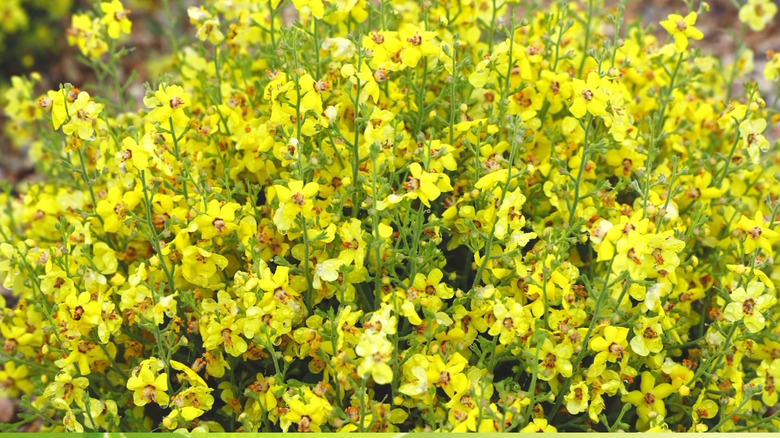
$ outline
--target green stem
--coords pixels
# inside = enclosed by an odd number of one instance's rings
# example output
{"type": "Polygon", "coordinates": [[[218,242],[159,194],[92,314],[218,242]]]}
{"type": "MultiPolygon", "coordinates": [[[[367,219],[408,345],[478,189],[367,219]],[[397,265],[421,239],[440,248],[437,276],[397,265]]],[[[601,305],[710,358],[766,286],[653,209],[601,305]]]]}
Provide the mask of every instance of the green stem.
{"type": "Polygon", "coordinates": [[[741,137],[739,127],[741,123],[748,119],[751,114],[750,108],[755,92],[755,88],[751,93],[749,97],[747,105],[747,109],[744,117],[736,124],[735,135],[733,143],[727,159],[724,165],[723,173],[719,175],[714,184],[716,187],[720,188],[723,181],[727,176],[728,174],[729,167],[739,143],[741,137]]]}
{"type": "Polygon", "coordinates": [[[568,222],[569,225],[573,224],[574,219],[576,215],[576,211],[580,198],[580,188],[586,165],[588,156],[588,147],[590,143],[590,136],[593,117],[589,115],[586,120],[585,133],[582,156],[575,184],[575,190],[573,202],[570,211],[568,222]]]}
{"type": "MultiPolygon", "coordinates": [[[[178,162],[182,162],[182,159],[178,143],[178,139],[175,130],[174,122],[172,116],[169,121],[170,132],[173,140],[174,148],[174,153],[176,158],[178,162]]],[[[187,165],[183,162],[183,172],[185,178],[183,182],[183,191],[184,199],[187,200],[189,199],[188,194],[189,175],[189,171],[187,165]]]]}
{"type": "MultiPolygon", "coordinates": [[[[604,281],[604,286],[596,300],[595,308],[586,334],[583,339],[583,344],[579,353],[572,364],[572,371],[574,376],[578,372],[579,366],[589,349],[586,343],[590,338],[597,324],[601,318],[600,314],[602,305],[608,295],[608,291],[611,285],[616,283],[609,283],[609,274],[612,270],[612,266],[615,258],[613,257],[610,262],[606,272],[606,278],[604,281]]],[[[556,396],[554,404],[547,417],[548,424],[552,424],[563,402],[565,396],[568,392],[572,382],[572,378],[567,376],[560,390],[556,396]]],[[[623,290],[627,290],[631,282],[626,280],[623,290]]]]}
{"type": "MultiPolygon", "coordinates": [[[[352,145],[353,149],[353,161],[352,165],[353,169],[352,205],[352,217],[356,218],[358,214],[358,210],[360,205],[359,198],[359,177],[360,155],[359,138],[360,140],[360,125],[358,119],[360,103],[361,82],[356,73],[355,77],[356,83],[356,92],[353,104],[354,108],[354,140],[352,145]]],[[[362,65],[362,51],[358,45],[358,59],[357,68],[359,72],[362,65]]]]}
{"type": "Polygon", "coordinates": [[[660,132],[662,132],[666,109],[674,89],[674,85],[676,77],[683,59],[684,54],[680,53],[673,71],[670,77],[670,83],[661,99],[660,109],[655,114],[656,118],[652,122],[651,127],[651,137],[649,146],[648,146],[646,170],[646,182],[643,191],[643,210],[646,215],[652,176],[653,164],[654,159],[653,154],[660,139],[660,132]]]}
{"type": "Polygon", "coordinates": [[[583,55],[582,60],[578,69],[578,77],[581,77],[582,73],[586,60],[588,56],[587,53],[590,42],[591,32],[591,26],[592,18],[594,10],[594,0],[589,0],[588,5],[588,9],[586,21],[586,29],[585,38],[582,51],[583,55]]]}
{"type": "MultiPolygon", "coordinates": [[[[471,288],[473,290],[481,280],[485,268],[490,259],[495,230],[496,225],[498,221],[498,216],[496,212],[487,240],[485,244],[485,254],[483,259],[479,266],[471,288]]],[[[504,183],[498,203],[498,209],[502,205],[513,177],[513,168],[515,156],[518,146],[517,144],[513,139],[508,166],[507,178],[504,183]]]]}

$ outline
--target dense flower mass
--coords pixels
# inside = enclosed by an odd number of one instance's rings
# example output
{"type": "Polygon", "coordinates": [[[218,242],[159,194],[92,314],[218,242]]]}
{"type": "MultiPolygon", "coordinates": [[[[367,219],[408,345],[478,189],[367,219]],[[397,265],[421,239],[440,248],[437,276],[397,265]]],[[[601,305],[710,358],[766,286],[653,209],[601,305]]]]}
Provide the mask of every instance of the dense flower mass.
{"type": "MultiPolygon", "coordinates": [[[[780,200],[780,154],[770,132],[779,119],[754,82],[741,79],[753,71],[752,52],[741,43],[733,65],[697,49],[705,2],[667,16],[656,34],[623,19],[623,8],[563,1],[543,8],[533,2],[310,0],[278,1],[212,0],[179,12],[194,27],[189,41],[171,32],[176,50],[160,79],[146,85],[145,98],[133,101],[118,73],[123,37],[132,32],[133,8],[114,0],[73,16],[67,39],[97,71],[95,89],[69,84],[41,91],[38,74],[15,78],[5,95],[6,133],[38,163],[38,180],[6,187],[0,197],[0,279],[13,298],[0,300],[0,395],[22,398],[20,421],[8,427],[52,431],[178,430],[201,431],[751,431],[780,429],[775,380],[780,377],[777,247],[780,200]],[[284,9],[298,14],[293,24],[282,20],[284,9]]],[[[776,12],[769,1],[748,0],[739,12],[745,28],[761,29],[776,12]]],[[[772,52],[762,75],[779,90],[780,57],[772,52]]]]}

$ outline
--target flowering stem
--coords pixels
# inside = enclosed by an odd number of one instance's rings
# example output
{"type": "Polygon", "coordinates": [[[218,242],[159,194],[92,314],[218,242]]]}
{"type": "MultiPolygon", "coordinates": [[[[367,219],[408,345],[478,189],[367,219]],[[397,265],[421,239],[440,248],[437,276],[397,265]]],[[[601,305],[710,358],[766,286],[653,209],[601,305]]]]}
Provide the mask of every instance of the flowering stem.
{"type": "MultiPolygon", "coordinates": [[[[752,401],[752,394],[744,394],[741,402],[737,408],[729,414],[723,415],[720,420],[709,432],[716,432],[726,423],[737,416],[740,412],[748,403],[752,401]]],[[[746,390],[747,393],[750,390],[746,390]]]]}
{"type": "Polygon", "coordinates": [[[655,119],[650,123],[651,136],[647,152],[646,171],[646,182],[643,191],[643,210],[647,216],[647,206],[649,199],[649,190],[650,190],[654,159],[653,155],[662,132],[666,109],[674,89],[675,79],[683,60],[684,53],[680,53],[677,60],[675,67],[670,77],[670,82],[664,94],[661,98],[660,109],[654,113],[655,119]]]}
{"type": "MultiPolygon", "coordinates": [[[[496,213],[485,245],[485,255],[478,269],[471,288],[472,290],[476,288],[482,277],[485,268],[490,259],[496,225],[498,221],[498,216],[496,213]]],[[[508,166],[507,178],[503,185],[498,203],[499,209],[503,202],[513,177],[513,168],[516,151],[519,147],[517,140],[512,137],[512,144],[508,166]]]]}
{"type": "MultiPolygon", "coordinates": [[[[178,143],[178,139],[176,135],[174,123],[172,116],[169,121],[170,132],[173,140],[174,148],[174,153],[176,158],[178,162],[182,161],[178,143]]],[[[187,187],[189,183],[189,172],[188,168],[185,164],[183,167],[184,172],[183,190],[183,194],[185,199],[189,199],[188,195],[188,191],[187,187]]]]}
{"type": "Polygon", "coordinates": [[[452,71],[450,85],[450,106],[449,129],[449,142],[451,148],[454,144],[454,132],[456,109],[456,70],[457,65],[456,62],[457,41],[454,41],[451,49],[452,71]]]}
{"type": "Polygon", "coordinates": [[[268,2],[269,11],[270,15],[270,33],[272,45],[272,49],[276,49],[275,30],[275,20],[274,16],[275,10],[273,6],[273,2],[274,1],[270,0],[268,2]]]}
{"type": "MultiPolygon", "coordinates": [[[[687,386],[691,386],[707,370],[705,378],[706,379],[702,387],[707,388],[711,379],[711,374],[710,369],[714,371],[718,369],[720,362],[723,357],[729,350],[727,348],[719,351],[714,355],[707,358],[706,362],[701,364],[690,381],[686,383],[687,386]]],[[[722,345],[728,346],[731,345],[731,341],[736,332],[740,322],[738,321],[733,323],[722,345]]]]}
{"type": "Polygon", "coordinates": [[[594,9],[594,0],[588,0],[588,9],[585,28],[585,38],[583,46],[584,51],[582,60],[578,69],[578,76],[581,76],[586,60],[588,56],[587,53],[591,35],[591,25],[594,9]]]}
{"type": "Polygon", "coordinates": [[[748,119],[751,114],[750,106],[752,103],[756,90],[754,87],[750,93],[745,114],[745,116],[736,124],[735,135],[733,143],[727,159],[725,162],[723,172],[714,182],[714,186],[720,188],[723,181],[727,176],[728,174],[729,167],[737,148],[741,137],[739,127],[741,123],[748,119]]]}
{"type": "MultiPolygon", "coordinates": [[[[580,351],[572,364],[572,375],[578,371],[580,364],[589,350],[587,344],[587,340],[591,339],[591,336],[598,322],[601,318],[600,314],[602,305],[609,295],[608,291],[611,286],[624,279],[625,274],[618,277],[614,282],[610,283],[608,279],[612,268],[615,257],[610,260],[606,273],[607,278],[604,281],[604,285],[599,295],[596,299],[595,308],[586,334],[583,340],[584,345],[582,346],[580,351]]],[[[547,421],[551,424],[557,413],[571,385],[572,381],[572,377],[567,377],[556,397],[553,407],[548,414],[547,421]]],[[[632,281],[626,281],[624,285],[624,291],[629,289],[628,288],[632,281]]]]}
{"type": "Polygon", "coordinates": [[[151,213],[152,212],[153,194],[151,196],[147,188],[145,173],[145,170],[141,170],[140,175],[144,198],[146,209],[146,220],[152,242],[160,261],[161,266],[167,277],[170,289],[170,293],[174,293],[176,289],[175,288],[173,271],[168,269],[160,243],[159,236],[155,228],[151,213]]]}
{"type": "MultiPolygon", "coordinates": [[[[380,235],[379,227],[380,223],[379,212],[376,207],[378,196],[377,182],[376,178],[372,178],[372,205],[371,205],[374,239],[376,271],[374,277],[374,309],[378,308],[381,301],[382,252],[382,248],[384,244],[380,235]]],[[[374,175],[379,175],[377,164],[377,159],[378,151],[373,151],[374,153],[372,158],[374,175]]]]}
{"type": "Polygon", "coordinates": [[[359,425],[359,429],[360,433],[365,432],[365,427],[364,423],[365,419],[366,403],[366,387],[367,379],[366,377],[362,377],[360,389],[360,404],[359,425]]]}
{"type": "MultiPolygon", "coordinates": [[[[353,120],[354,118],[354,128],[353,155],[353,172],[352,215],[353,219],[357,217],[359,206],[359,177],[360,155],[359,138],[360,140],[360,129],[358,120],[360,100],[361,86],[361,82],[356,73],[355,77],[356,85],[356,92],[353,103],[354,110],[353,120]]],[[[357,69],[360,70],[362,63],[362,53],[359,40],[357,49],[358,57],[357,69]]]]}
{"type": "Polygon", "coordinates": [[[589,150],[591,127],[593,118],[589,115],[586,121],[585,134],[582,156],[575,184],[574,199],[570,211],[568,222],[569,225],[573,224],[574,219],[576,215],[576,211],[580,198],[580,187],[587,161],[589,150]]]}
{"type": "Polygon", "coordinates": [[[737,75],[740,58],[743,52],[745,47],[743,44],[744,37],[746,33],[746,29],[747,27],[744,22],[740,22],[740,31],[737,37],[736,44],[737,48],[734,61],[732,67],[731,72],[726,89],[727,93],[725,101],[728,103],[731,99],[733,91],[733,85],[737,75]]]}
{"type": "MultiPolygon", "coordinates": [[[[312,313],[313,299],[313,291],[310,262],[310,243],[308,237],[308,218],[304,215],[299,216],[302,232],[302,238],[304,246],[304,256],[303,265],[307,286],[304,302],[307,309],[312,313]]],[[[296,133],[296,139],[299,143],[299,148],[296,152],[298,164],[298,174],[300,180],[305,184],[306,180],[306,174],[303,159],[305,142],[302,141],[301,134],[302,115],[300,106],[301,102],[300,85],[300,78],[296,72],[295,78],[296,96],[296,124],[297,128],[296,133]]],[[[296,70],[298,65],[298,53],[296,52],[295,60],[296,70]]],[[[296,38],[294,40],[293,49],[297,50],[296,38]]]]}

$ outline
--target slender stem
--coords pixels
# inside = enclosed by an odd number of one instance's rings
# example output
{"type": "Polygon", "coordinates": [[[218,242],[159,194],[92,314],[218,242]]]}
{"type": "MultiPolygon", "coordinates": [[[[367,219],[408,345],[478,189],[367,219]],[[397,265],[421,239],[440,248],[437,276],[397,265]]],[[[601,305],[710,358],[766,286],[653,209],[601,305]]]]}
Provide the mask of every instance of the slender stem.
{"type": "MultiPolygon", "coordinates": [[[[181,162],[182,160],[178,143],[178,139],[175,130],[174,122],[172,116],[169,121],[170,132],[173,140],[174,148],[174,153],[177,161],[181,162]]],[[[183,194],[185,200],[189,199],[188,194],[189,172],[188,168],[186,164],[183,165],[184,176],[185,178],[183,182],[183,194]]]]}
{"type": "Polygon", "coordinates": [[[650,143],[648,147],[646,167],[646,182],[643,191],[643,210],[646,214],[652,175],[654,155],[653,154],[660,139],[660,133],[663,128],[663,124],[665,117],[665,112],[674,89],[676,76],[682,63],[684,54],[680,53],[673,71],[670,77],[670,83],[661,99],[660,110],[655,113],[656,118],[652,122],[651,127],[651,136],[650,143]]]}
{"type": "MultiPolygon", "coordinates": [[[[496,225],[498,221],[498,215],[496,214],[491,227],[490,233],[485,244],[485,254],[483,259],[479,266],[471,288],[473,290],[481,280],[483,272],[490,259],[496,225]]],[[[502,205],[513,178],[513,168],[515,156],[518,146],[514,140],[512,144],[508,166],[507,178],[504,183],[498,205],[498,209],[502,205]]]]}
{"type": "Polygon", "coordinates": [[[575,190],[573,202],[570,211],[568,222],[570,226],[573,222],[576,215],[576,211],[580,198],[580,188],[586,165],[589,151],[588,147],[590,143],[590,136],[593,117],[589,115],[586,120],[585,133],[582,156],[575,184],[575,190]]]}
{"type": "MultiPolygon", "coordinates": [[[[352,208],[352,217],[356,218],[358,214],[358,210],[360,205],[359,200],[359,186],[360,146],[359,147],[360,131],[359,115],[361,86],[362,84],[356,73],[355,77],[356,85],[356,92],[353,103],[354,109],[354,140],[352,145],[353,149],[353,161],[352,165],[353,169],[352,208]]],[[[358,47],[358,61],[357,66],[358,72],[362,67],[362,52],[360,47],[358,47]]]]}
{"type": "Polygon", "coordinates": [[[583,57],[581,61],[580,65],[578,69],[578,76],[581,76],[587,57],[588,57],[587,53],[588,47],[590,43],[591,31],[591,25],[594,9],[594,0],[589,0],[588,5],[588,9],[586,21],[586,30],[584,43],[583,48],[583,57]]]}
{"type": "Polygon", "coordinates": [[[739,125],[743,122],[748,119],[751,113],[750,108],[755,92],[755,88],[751,93],[749,98],[745,115],[736,125],[734,141],[733,140],[732,146],[727,159],[724,166],[723,173],[719,175],[714,184],[716,187],[720,188],[723,181],[728,175],[729,167],[739,143],[740,138],[740,134],[739,125]]]}
{"type": "MultiPolygon", "coordinates": [[[[589,340],[597,324],[601,318],[600,314],[602,305],[608,295],[608,291],[611,285],[616,283],[609,283],[609,274],[612,270],[612,266],[615,258],[613,257],[610,261],[606,273],[606,277],[604,281],[604,285],[599,295],[596,299],[595,308],[586,334],[583,339],[583,344],[589,340]]],[[[555,402],[547,417],[548,423],[552,424],[553,419],[555,418],[562,403],[571,385],[572,379],[573,378],[569,377],[565,379],[563,384],[555,399],[555,402]]],[[[572,369],[573,375],[576,375],[580,364],[589,350],[587,343],[582,348],[572,364],[572,369]]],[[[631,283],[630,281],[625,281],[624,290],[627,290],[631,283]]]]}

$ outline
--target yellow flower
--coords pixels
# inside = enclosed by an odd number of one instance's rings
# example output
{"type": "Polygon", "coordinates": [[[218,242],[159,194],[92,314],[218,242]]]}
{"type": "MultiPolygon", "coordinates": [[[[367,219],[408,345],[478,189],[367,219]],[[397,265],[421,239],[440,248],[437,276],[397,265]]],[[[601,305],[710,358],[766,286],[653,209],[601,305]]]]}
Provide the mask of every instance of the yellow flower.
{"type": "Polygon", "coordinates": [[[581,412],[584,412],[588,410],[589,391],[587,383],[583,381],[571,386],[569,394],[566,395],[565,400],[567,409],[570,414],[575,415],[581,412]]]}
{"type": "Polygon", "coordinates": [[[69,116],[68,122],[63,125],[63,132],[69,135],[76,135],[83,140],[92,140],[96,136],[94,124],[103,108],[103,105],[90,100],[90,96],[86,91],[81,91],[76,99],[68,108],[69,116]]]}
{"type": "Polygon", "coordinates": [[[143,100],[144,103],[147,107],[152,109],[148,115],[149,119],[160,124],[163,129],[169,129],[171,122],[177,130],[187,126],[189,118],[183,109],[190,105],[190,97],[188,93],[184,91],[182,87],[177,85],[171,85],[167,86],[160,84],[157,90],[152,93],[147,93],[143,100]]]}
{"type": "Polygon", "coordinates": [[[197,246],[189,246],[183,250],[182,269],[182,274],[187,281],[196,285],[204,287],[217,287],[220,283],[220,271],[225,269],[228,264],[228,260],[224,256],[210,252],[197,246]]]}
{"type": "Polygon", "coordinates": [[[661,26],[674,37],[676,50],[680,52],[687,50],[689,38],[700,40],[704,37],[703,33],[694,26],[697,20],[698,14],[695,12],[691,12],[684,17],[678,14],[670,14],[667,19],[660,22],[661,26]]]}
{"type": "Polygon", "coordinates": [[[304,17],[313,16],[319,19],[322,19],[325,13],[325,8],[324,4],[322,0],[292,0],[295,7],[304,17]]]}
{"type": "Polygon", "coordinates": [[[123,139],[122,144],[123,150],[118,154],[121,165],[126,171],[129,170],[142,171],[148,168],[149,162],[150,154],[145,145],[140,145],[131,137],[127,137],[123,139]]]}
{"type": "Polygon", "coordinates": [[[571,85],[573,89],[572,94],[573,101],[570,110],[575,117],[582,118],[588,112],[594,116],[600,117],[607,116],[606,105],[609,100],[608,96],[603,89],[603,85],[607,82],[602,80],[597,72],[590,72],[587,77],[587,82],[580,79],[574,79],[571,85]]]}
{"type": "Polygon", "coordinates": [[[663,383],[656,385],[656,379],[651,372],[646,371],[642,373],[640,386],[640,390],[635,390],[622,397],[622,401],[630,403],[637,407],[637,412],[640,419],[640,428],[646,429],[648,423],[651,418],[659,417],[663,418],[666,414],[666,407],[663,400],[672,394],[674,390],[671,384],[663,383]]]}
{"type": "Polygon", "coordinates": [[[660,353],[663,349],[663,341],[662,337],[663,331],[661,324],[658,321],[659,317],[649,318],[644,316],[640,316],[633,329],[635,336],[631,339],[630,344],[633,351],[641,356],[647,356],[653,353],[660,353]]]}
{"type": "Polygon", "coordinates": [[[409,165],[410,174],[408,181],[404,183],[404,188],[408,191],[404,196],[413,199],[419,198],[422,203],[428,207],[431,206],[430,201],[437,199],[443,191],[448,191],[452,190],[449,179],[446,175],[430,173],[423,170],[419,163],[416,162],[409,165]]]}
{"type": "Polygon", "coordinates": [[[349,61],[354,58],[356,51],[356,47],[349,39],[341,37],[337,37],[333,38],[326,38],[321,44],[320,49],[325,52],[329,53],[331,57],[334,61],[349,61]]]}
{"type": "Polygon", "coordinates": [[[30,395],[35,387],[29,377],[30,375],[29,368],[25,365],[18,365],[12,361],[6,361],[0,372],[0,395],[13,398],[17,398],[22,393],[30,395]]]}
{"type": "Polygon", "coordinates": [[[366,377],[370,376],[378,384],[386,384],[391,382],[393,377],[392,370],[388,364],[394,350],[393,345],[387,338],[384,333],[379,333],[369,330],[363,334],[355,349],[356,353],[363,358],[358,367],[357,371],[360,376],[366,377]]]}
{"type": "Polygon", "coordinates": [[[107,32],[110,38],[117,39],[123,34],[130,34],[132,26],[132,22],[127,17],[130,11],[124,8],[124,7],[120,0],[114,0],[110,2],[102,2],[100,6],[104,14],[100,22],[107,26],[107,32]]]}
{"type": "Polygon", "coordinates": [[[549,424],[545,418],[534,418],[531,422],[520,430],[521,433],[556,433],[557,429],[553,426],[549,424]]]}
{"type": "Polygon", "coordinates": [[[290,180],[287,186],[279,185],[272,186],[280,203],[280,204],[273,217],[274,223],[280,231],[284,232],[292,228],[295,224],[296,218],[300,215],[307,217],[311,212],[313,205],[313,200],[319,190],[319,185],[315,182],[310,182],[304,185],[304,181],[294,180],[290,180]]]}
{"type": "Polygon", "coordinates": [[[693,406],[692,413],[694,424],[699,423],[703,419],[707,419],[714,418],[719,409],[718,404],[714,401],[705,397],[705,393],[703,391],[702,393],[697,401],[693,406]]]}
{"type": "MultiPolygon", "coordinates": [[[[196,230],[200,231],[202,239],[210,239],[216,236],[224,236],[237,228],[235,212],[242,206],[233,202],[221,203],[220,201],[213,199],[208,204],[206,213],[199,215],[194,222],[197,226],[196,230]]],[[[189,230],[194,232],[194,229],[189,230]]]]}
{"type": "Polygon", "coordinates": [[[767,406],[771,406],[777,403],[778,399],[778,393],[775,386],[775,382],[780,382],[780,359],[772,359],[771,361],[763,360],[757,370],[757,377],[750,382],[751,385],[762,385],[762,400],[767,406]]]}
{"type": "Polygon", "coordinates": [[[746,328],[752,333],[756,333],[763,329],[766,324],[765,318],[762,312],[766,311],[776,303],[776,298],[769,294],[763,294],[766,287],[763,282],[757,280],[753,280],[748,283],[747,289],[740,287],[730,292],[731,302],[725,306],[724,315],[727,321],[732,322],[743,320],[746,328]]]}
{"type": "Polygon", "coordinates": [[[738,231],[740,235],[744,240],[744,252],[751,253],[759,248],[769,255],[773,254],[772,246],[780,240],[780,234],[767,226],[764,220],[763,214],[758,210],[752,220],[743,215],[733,228],[738,231]]]}
{"type": "Polygon", "coordinates": [[[771,23],[778,10],[777,6],[772,0],[749,0],[739,9],[739,20],[744,23],[748,24],[751,29],[755,31],[760,31],[764,29],[766,25],[771,23]]]}
{"type": "Polygon", "coordinates": [[[128,191],[123,193],[122,187],[117,185],[109,189],[107,198],[99,201],[96,210],[97,214],[102,217],[104,222],[103,227],[106,232],[117,232],[121,230],[128,216],[140,202],[143,196],[139,190],[128,191]]]}
{"type": "Polygon", "coordinates": [[[83,433],[84,431],[84,426],[78,421],[76,416],[73,412],[69,404],[64,400],[60,398],[52,400],[52,405],[57,409],[65,411],[62,421],[66,431],[68,432],[83,433]]]}
{"type": "Polygon", "coordinates": [[[527,313],[521,304],[509,298],[506,303],[496,302],[492,310],[492,314],[496,317],[488,332],[492,336],[499,336],[499,342],[503,345],[511,343],[520,335],[525,334],[530,327],[529,322],[531,318],[527,313]]]}
{"type": "Polygon", "coordinates": [[[563,341],[555,345],[549,338],[545,340],[538,352],[538,356],[541,361],[538,366],[539,372],[539,378],[546,381],[550,381],[560,375],[567,378],[572,376],[573,372],[573,367],[570,359],[573,353],[573,349],[571,343],[567,341],[563,341]]]}
{"type": "Polygon", "coordinates": [[[72,294],[66,297],[65,303],[72,319],[82,325],[92,326],[96,326],[100,321],[102,309],[102,302],[92,299],[89,292],[83,292],[78,295],[72,294]]]}
{"type": "Polygon", "coordinates": [[[128,380],[126,385],[128,390],[133,391],[133,400],[136,406],[144,406],[148,403],[156,403],[162,406],[166,406],[170,400],[167,394],[168,386],[168,377],[167,373],[156,374],[165,367],[160,359],[151,358],[141,362],[140,366],[135,369],[132,375],[128,380]]]}
{"type": "Polygon", "coordinates": [[[766,79],[771,82],[777,81],[780,76],[780,52],[767,51],[767,56],[769,59],[764,68],[763,73],[766,79]]]}
{"type": "Polygon", "coordinates": [[[64,92],[61,90],[49,90],[46,97],[42,97],[39,103],[40,106],[44,108],[51,108],[52,116],[52,124],[55,130],[60,128],[60,126],[68,120],[68,116],[67,111],[64,92]]]}
{"type": "Polygon", "coordinates": [[[622,359],[626,352],[626,348],[628,344],[627,337],[629,329],[625,327],[617,327],[610,325],[606,325],[603,330],[603,335],[594,337],[590,339],[590,349],[597,353],[595,362],[605,362],[603,361],[615,362],[622,359]]]}
{"type": "Polygon", "coordinates": [[[316,395],[309,388],[304,388],[301,393],[292,395],[288,392],[284,393],[283,397],[289,408],[281,419],[282,430],[286,433],[291,424],[297,424],[297,432],[321,432],[321,426],[327,422],[333,408],[327,400],[316,395]]]}
{"type": "Polygon", "coordinates": [[[100,21],[96,18],[94,19],[87,14],[76,14],[72,16],[72,22],[71,26],[66,32],[68,44],[72,46],[76,44],[83,55],[93,59],[97,59],[108,50],[108,44],[100,36],[102,26],[100,21]]]}
{"type": "Polygon", "coordinates": [[[743,140],[749,155],[753,164],[759,164],[761,158],[760,156],[762,152],[765,152],[769,149],[770,145],[769,141],[762,134],[767,125],[766,119],[760,118],[758,119],[746,120],[740,123],[739,128],[740,136],[743,140]]]}
{"type": "Polygon", "coordinates": [[[52,399],[59,399],[64,401],[67,405],[71,405],[75,402],[78,407],[85,408],[84,396],[89,385],[89,380],[85,377],[73,377],[69,372],[63,371],[56,375],[54,381],[49,384],[44,391],[43,398],[52,399]]]}
{"type": "Polygon", "coordinates": [[[225,352],[235,357],[240,356],[247,351],[248,345],[246,341],[242,336],[242,332],[244,328],[245,319],[239,319],[234,315],[225,315],[221,317],[210,317],[201,321],[201,332],[203,336],[203,345],[206,350],[213,350],[223,344],[225,352]]]}
{"type": "Polygon", "coordinates": [[[413,68],[417,66],[421,58],[428,56],[437,54],[440,50],[436,41],[436,32],[425,31],[412,24],[405,24],[400,27],[398,34],[403,46],[400,55],[403,67],[408,68],[413,68]]]}
{"type": "Polygon", "coordinates": [[[451,398],[464,393],[469,389],[469,379],[463,371],[468,364],[468,360],[458,352],[454,352],[445,362],[440,355],[435,355],[429,358],[429,365],[426,370],[427,376],[427,381],[436,387],[444,390],[447,395],[451,398]]]}

